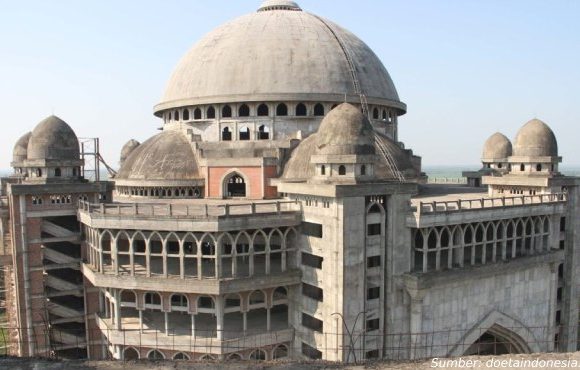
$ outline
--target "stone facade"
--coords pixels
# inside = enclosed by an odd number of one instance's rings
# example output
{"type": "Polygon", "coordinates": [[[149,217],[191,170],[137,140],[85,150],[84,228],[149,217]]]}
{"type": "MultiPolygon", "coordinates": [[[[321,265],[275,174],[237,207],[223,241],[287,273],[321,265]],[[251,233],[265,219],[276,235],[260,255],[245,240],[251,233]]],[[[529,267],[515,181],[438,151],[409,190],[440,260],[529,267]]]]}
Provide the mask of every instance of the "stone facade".
{"type": "Polygon", "coordinates": [[[556,138],[546,124],[535,119],[522,127],[513,150],[508,138],[496,133],[484,144],[482,170],[469,172],[469,185],[426,185],[420,159],[398,139],[398,117],[406,111],[386,70],[371,50],[354,35],[330,22],[301,10],[293,1],[269,0],[257,12],[223,26],[200,41],[177,67],[155,114],[163,120],[163,131],[142,143],[130,139],[121,152],[121,168],[109,182],[87,182],[75,134],[64,121],[51,116],[15,144],[12,176],[3,180],[0,213],[7,291],[13,355],[130,359],[271,360],[284,358],[341,361],[381,358],[398,359],[485,353],[577,350],[579,256],[578,179],[560,175],[556,138]],[[231,52],[240,41],[254,52],[249,60],[231,52]],[[252,77],[234,73],[241,67],[261,72],[252,77]],[[215,54],[223,57],[214,63],[201,63],[215,54]],[[314,41],[318,54],[305,58],[314,41]],[[287,35],[304,35],[285,43],[287,35]],[[272,28],[264,40],[263,26],[272,28]],[[284,59],[289,52],[302,58],[284,59]]]}

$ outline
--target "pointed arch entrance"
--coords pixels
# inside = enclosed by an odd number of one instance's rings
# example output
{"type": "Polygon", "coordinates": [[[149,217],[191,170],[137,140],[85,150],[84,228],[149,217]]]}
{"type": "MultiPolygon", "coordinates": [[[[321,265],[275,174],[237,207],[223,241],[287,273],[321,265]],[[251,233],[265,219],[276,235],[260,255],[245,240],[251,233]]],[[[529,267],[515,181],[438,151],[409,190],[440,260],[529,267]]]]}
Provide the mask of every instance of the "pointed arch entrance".
{"type": "Polygon", "coordinates": [[[231,198],[242,198],[247,196],[247,184],[246,180],[244,176],[237,172],[233,172],[224,178],[223,185],[223,193],[224,197],[231,198]]]}
{"type": "Polygon", "coordinates": [[[539,342],[530,329],[517,320],[497,310],[493,310],[488,314],[462,337],[456,343],[447,354],[447,356],[462,356],[472,354],[502,354],[507,353],[511,354],[540,352],[539,342]]]}

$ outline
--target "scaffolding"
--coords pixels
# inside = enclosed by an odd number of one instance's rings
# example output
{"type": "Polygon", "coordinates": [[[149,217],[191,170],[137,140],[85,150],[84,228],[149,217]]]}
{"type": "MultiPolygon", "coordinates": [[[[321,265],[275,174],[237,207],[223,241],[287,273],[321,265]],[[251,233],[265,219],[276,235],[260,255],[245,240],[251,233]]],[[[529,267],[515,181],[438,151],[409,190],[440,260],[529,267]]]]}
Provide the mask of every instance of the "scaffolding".
{"type": "Polygon", "coordinates": [[[101,181],[101,164],[104,166],[108,173],[109,177],[113,177],[116,175],[116,171],[106,163],[100,152],[100,145],[99,138],[79,138],[81,159],[83,159],[82,176],[86,179],[93,182],[97,182],[101,181]]]}

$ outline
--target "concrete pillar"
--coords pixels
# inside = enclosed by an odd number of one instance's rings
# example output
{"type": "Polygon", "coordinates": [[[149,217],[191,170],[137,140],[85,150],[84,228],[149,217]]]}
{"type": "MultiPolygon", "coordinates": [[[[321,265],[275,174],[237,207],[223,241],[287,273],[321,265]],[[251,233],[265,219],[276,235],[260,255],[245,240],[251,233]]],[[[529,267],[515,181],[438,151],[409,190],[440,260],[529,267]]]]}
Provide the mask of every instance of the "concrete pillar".
{"type": "Polygon", "coordinates": [[[121,306],[120,291],[116,289],[115,294],[115,300],[114,304],[115,312],[115,319],[116,329],[121,330],[122,330],[121,306]]]}
{"type": "Polygon", "coordinates": [[[191,336],[195,336],[195,316],[193,313],[191,316],[191,336]]]}
{"type": "Polygon", "coordinates": [[[247,312],[243,312],[242,314],[243,318],[243,332],[246,333],[247,331],[247,312]]]}
{"type": "Polygon", "coordinates": [[[162,254],[163,272],[163,276],[166,278],[168,274],[167,257],[167,240],[163,240],[162,243],[162,254]]]}
{"type": "Polygon", "coordinates": [[[578,307],[580,291],[578,276],[580,272],[580,238],[580,209],[580,184],[575,183],[574,185],[568,187],[568,203],[566,216],[565,241],[564,278],[563,295],[561,305],[562,309],[561,316],[561,323],[562,327],[560,339],[560,351],[576,351],[578,338],[579,305],[578,307]]]}
{"type": "Polygon", "coordinates": [[[266,310],[267,312],[267,332],[270,332],[271,328],[271,308],[268,307],[266,310]]]}
{"type": "Polygon", "coordinates": [[[130,275],[133,276],[135,275],[134,258],[134,251],[133,240],[129,240],[130,245],[129,246],[130,267],[130,275]]]}
{"type": "Polygon", "coordinates": [[[218,279],[222,277],[222,257],[221,259],[222,253],[222,247],[221,242],[217,243],[216,243],[214,252],[215,258],[215,278],[219,278],[218,279]]]}
{"type": "Polygon", "coordinates": [[[164,322],[165,334],[168,335],[169,335],[169,314],[168,312],[164,312],[164,322]]]}
{"type": "Polygon", "coordinates": [[[411,299],[410,310],[410,339],[411,339],[408,358],[411,359],[421,358],[422,354],[418,349],[420,349],[421,343],[422,324],[423,302],[426,292],[425,290],[417,289],[415,281],[405,281],[406,289],[411,299]]]}
{"type": "Polygon", "coordinates": [[[148,240],[146,240],[146,248],[145,252],[146,258],[146,276],[149,277],[151,276],[151,256],[150,241],[148,240]]]}
{"type": "Polygon", "coordinates": [[[183,279],[184,279],[185,273],[185,256],[184,251],[183,242],[180,242],[179,262],[180,268],[180,278],[183,279]]]}
{"type": "Polygon", "coordinates": [[[141,335],[143,332],[143,310],[138,310],[139,314],[139,331],[141,335]]]}
{"type": "Polygon", "coordinates": [[[197,273],[198,275],[197,277],[200,281],[202,278],[202,258],[201,247],[201,243],[198,242],[197,245],[197,273]]]}
{"type": "Polygon", "coordinates": [[[215,310],[217,325],[217,339],[219,340],[223,340],[224,322],[223,298],[221,297],[216,297],[216,303],[215,301],[216,306],[215,310]]]}

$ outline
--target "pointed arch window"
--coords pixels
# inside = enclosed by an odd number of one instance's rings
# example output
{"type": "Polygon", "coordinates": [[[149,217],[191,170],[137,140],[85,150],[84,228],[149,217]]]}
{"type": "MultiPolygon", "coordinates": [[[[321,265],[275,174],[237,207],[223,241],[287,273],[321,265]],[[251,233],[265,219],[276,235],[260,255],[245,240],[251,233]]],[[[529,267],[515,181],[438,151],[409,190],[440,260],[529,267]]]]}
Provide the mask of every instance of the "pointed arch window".
{"type": "Polygon", "coordinates": [[[206,117],[209,119],[215,119],[216,113],[215,108],[212,106],[210,106],[207,110],[206,117]]]}
{"type": "Polygon", "coordinates": [[[314,116],[324,116],[325,112],[324,111],[324,107],[322,104],[318,103],[317,103],[314,108],[314,116]]]}
{"type": "Polygon", "coordinates": [[[250,116],[250,109],[248,105],[246,104],[242,104],[239,108],[238,113],[239,117],[246,117],[250,116]]]}
{"type": "Polygon", "coordinates": [[[296,116],[306,116],[307,114],[307,109],[305,105],[306,104],[300,103],[296,106],[296,116]]]}
{"type": "Polygon", "coordinates": [[[233,117],[232,116],[232,110],[230,106],[229,105],[225,105],[222,109],[222,117],[227,118],[233,117]]]}
{"type": "Polygon", "coordinates": [[[276,109],[276,115],[279,116],[287,116],[288,114],[288,109],[286,104],[282,103],[279,103],[276,109]]]}
{"type": "Polygon", "coordinates": [[[260,116],[268,116],[269,114],[269,109],[267,105],[265,104],[260,104],[258,107],[257,111],[257,115],[260,116]]]}

